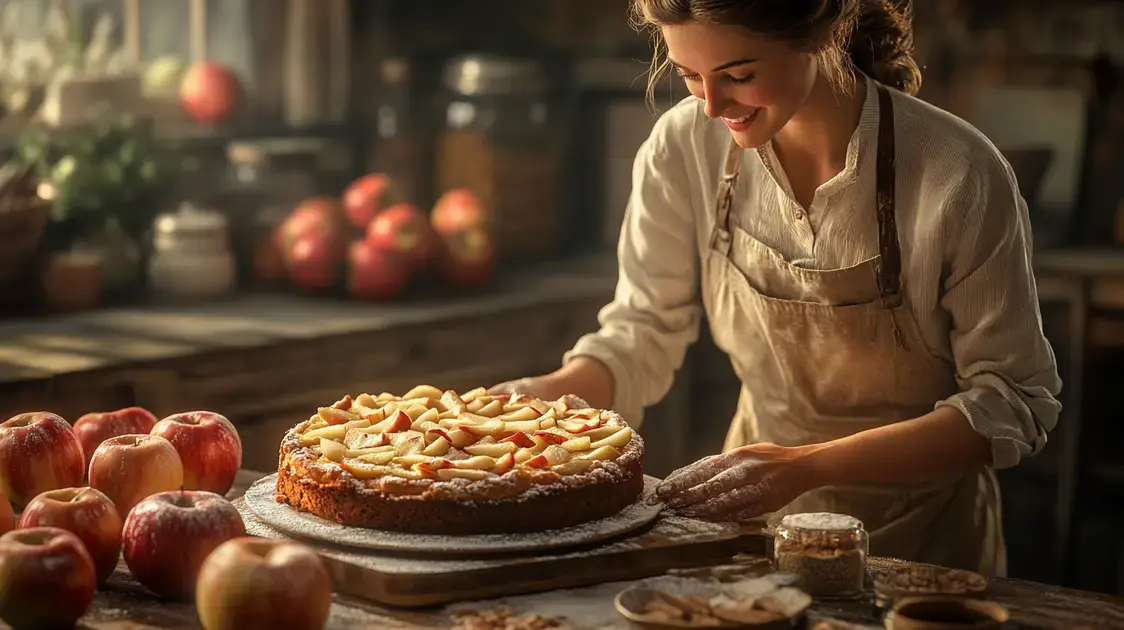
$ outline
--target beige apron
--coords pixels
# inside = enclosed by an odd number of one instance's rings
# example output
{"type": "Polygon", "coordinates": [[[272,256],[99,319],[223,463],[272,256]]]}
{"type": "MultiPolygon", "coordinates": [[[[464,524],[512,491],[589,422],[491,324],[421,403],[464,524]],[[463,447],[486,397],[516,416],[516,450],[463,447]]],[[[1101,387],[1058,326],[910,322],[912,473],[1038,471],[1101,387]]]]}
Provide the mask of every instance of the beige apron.
{"type": "MultiPolygon", "coordinates": [[[[708,251],[703,254],[703,298],[716,344],[730,356],[742,386],[738,408],[723,450],[760,442],[789,446],[818,443],[927,414],[937,402],[957,392],[953,365],[930,354],[901,292],[900,253],[894,213],[894,132],[892,99],[887,89],[878,85],[880,119],[877,171],[878,256],[846,269],[814,270],[795,267],[729,221],[742,150],[732,143],[718,190],[717,220],[708,251]]],[[[998,486],[991,468],[935,483],[833,485],[805,493],[777,514],[822,511],[850,514],[862,520],[870,535],[871,554],[1000,574],[1006,571],[998,486]]]]}

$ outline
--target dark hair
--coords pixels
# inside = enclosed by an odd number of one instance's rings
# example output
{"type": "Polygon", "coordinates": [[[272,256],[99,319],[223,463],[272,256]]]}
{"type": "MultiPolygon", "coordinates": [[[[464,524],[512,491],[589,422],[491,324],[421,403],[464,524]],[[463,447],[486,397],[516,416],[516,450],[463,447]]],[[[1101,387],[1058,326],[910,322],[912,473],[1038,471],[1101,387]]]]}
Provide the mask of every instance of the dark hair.
{"type": "Polygon", "coordinates": [[[651,30],[657,38],[649,87],[649,97],[668,65],[658,33],[658,27],[691,22],[700,22],[744,27],[757,34],[789,42],[800,48],[820,53],[823,68],[837,84],[855,68],[885,85],[915,95],[921,87],[921,72],[915,59],[912,23],[912,0],[631,0],[631,18],[636,27],[651,30]]]}

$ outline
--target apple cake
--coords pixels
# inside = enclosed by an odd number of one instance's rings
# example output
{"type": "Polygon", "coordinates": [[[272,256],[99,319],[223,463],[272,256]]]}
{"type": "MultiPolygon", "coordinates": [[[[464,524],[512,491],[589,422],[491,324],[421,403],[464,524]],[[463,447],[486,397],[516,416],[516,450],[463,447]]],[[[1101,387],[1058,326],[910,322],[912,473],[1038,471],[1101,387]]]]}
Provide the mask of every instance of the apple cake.
{"type": "Polygon", "coordinates": [[[528,395],[489,395],[482,387],[462,394],[421,385],[400,396],[390,394],[347,396],[289,430],[281,442],[275,499],[296,508],[342,524],[396,532],[454,535],[536,532],[567,527],[611,516],[638,500],[643,490],[644,441],[615,412],[590,408],[574,396],[548,402],[528,395]]]}

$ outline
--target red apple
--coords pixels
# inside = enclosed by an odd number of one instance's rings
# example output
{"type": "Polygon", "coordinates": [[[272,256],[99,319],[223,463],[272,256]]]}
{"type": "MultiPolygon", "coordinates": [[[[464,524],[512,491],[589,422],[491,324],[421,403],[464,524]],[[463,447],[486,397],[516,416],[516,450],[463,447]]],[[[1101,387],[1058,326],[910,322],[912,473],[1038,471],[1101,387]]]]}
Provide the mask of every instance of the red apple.
{"type": "Polygon", "coordinates": [[[379,247],[370,242],[361,240],[351,244],[348,255],[347,291],[354,297],[366,300],[384,300],[396,297],[406,288],[411,277],[411,269],[405,257],[397,252],[379,247]]]}
{"type": "Polygon", "coordinates": [[[0,535],[12,530],[16,527],[16,518],[10,502],[4,494],[0,492],[0,535]]]}
{"type": "Polygon", "coordinates": [[[246,535],[241,515],[232,504],[220,495],[203,491],[171,491],[154,495],[137,504],[126,518],[122,535],[124,560],[138,582],[159,596],[176,599],[189,599],[193,596],[199,571],[205,559],[214,549],[227,540],[246,535]]]}
{"type": "Polygon", "coordinates": [[[301,237],[311,234],[335,238],[339,236],[342,219],[342,212],[336,200],[325,196],[316,196],[304,200],[280,223],[273,237],[281,252],[286,254],[301,237]]]}
{"type": "Polygon", "coordinates": [[[55,527],[38,527],[11,531],[0,537],[0,618],[16,630],[47,628],[71,628],[92,604],[96,586],[96,575],[94,563],[80,539],[72,533],[55,527]]]}
{"type": "Polygon", "coordinates": [[[382,210],[391,206],[397,201],[397,195],[392,182],[388,175],[380,173],[372,173],[363,176],[351,183],[344,192],[342,199],[342,204],[347,217],[351,224],[360,229],[366,230],[368,226],[382,210]]]}
{"type": "Polygon", "coordinates": [[[382,249],[394,251],[404,256],[413,267],[422,267],[433,258],[439,244],[437,237],[424,214],[414,205],[407,203],[399,203],[379,213],[368,227],[366,240],[382,249]]]}
{"type": "Polygon", "coordinates": [[[313,234],[309,234],[298,239],[288,253],[289,277],[299,289],[310,292],[326,291],[336,286],[341,270],[341,258],[337,241],[332,237],[313,234]]]}
{"type": "Polygon", "coordinates": [[[218,122],[228,117],[235,109],[240,99],[241,88],[237,79],[230,69],[213,61],[200,61],[189,67],[183,77],[180,89],[180,100],[182,106],[196,121],[209,124],[218,122]]]}
{"type": "Polygon", "coordinates": [[[84,475],[84,458],[81,445],[70,424],[57,415],[46,411],[20,414],[0,424],[0,492],[7,496],[15,507],[21,507],[37,495],[48,490],[80,485],[84,475]]]}
{"type": "Polygon", "coordinates": [[[183,463],[185,490],[201,490],[225,495],[231,488],[242,462],[242,447],[238,431],[224,415],[208,411],[191,411],[172,415],[161,420],[152,430],[152,434],[164,437],[174,445],[183,463]]]}
{"type": "Polygon", "coordinates": [[[184,482],[184,468],[176,448],[166,439],[160,435],[136,434],[112,437],[103,442],[94,453],[89,470],[89,485],[110,497],[120,515],[126,515],[138,503],[147,497],[160,492],[182,489],[184,482]]]}
{"type": "Polygon", "coordinates": [[[253,266],[254,273],[257,278],[271,282],[284,280],[287,276],[287,271],[284,256],[280,246],[279,234],[274,233],[260,241],[254,255],[253,266]]]}
{"type": "Polygon", "coordinates": [[[438,234],[446,237],[466,230],[479,228],[487,230],[490,226],[490,218],[478,196],[470,190],[464,189],[450,189],[439,198],[432,211],[430,219],[433,227],[438,234]]]}
{"type": "Polygon", "coordinates": [[[74,533],[83,543],[94,564],[98,583],[103,583],[114,572],[120,556],[123,522],[112,500],[102,492],[89,487],[74,487],[49,491],[37,496],[27,506],[19,519],[19,528],[55,527],[74,533]]]}
{"type": "Polygon", "coordinates": [[[73,428],[80,441],[85,457],[85,465],[87,469],[94,452],[103,441],[111,437],[130,434],[148,434],[158,420],[149,410],[139,407],[128,407],[117,411],[90,413],[81,416],[75,423],[73,428]]]}
{"type": "Polygon", "coordinates": [[[332,599],[332,581],[319,556],[310,548],[297,542],[243,537],[225,541],[207,557],[198,575],[196,591],[196,607],[201,623],[206,630],[240,630],[244,628],[262,628],[281,627],[291,630],[321,630],[327,620],[332,599]]]}
{"type": "Polygon", "coordinates": [[[486,284],[493,276],[496,264],[496,253],[491,235],[482,228],[472,228],[444,237],[446,247],[442,261],[441,276],[448,283],[459,288],[471,288],[486,284]]]}

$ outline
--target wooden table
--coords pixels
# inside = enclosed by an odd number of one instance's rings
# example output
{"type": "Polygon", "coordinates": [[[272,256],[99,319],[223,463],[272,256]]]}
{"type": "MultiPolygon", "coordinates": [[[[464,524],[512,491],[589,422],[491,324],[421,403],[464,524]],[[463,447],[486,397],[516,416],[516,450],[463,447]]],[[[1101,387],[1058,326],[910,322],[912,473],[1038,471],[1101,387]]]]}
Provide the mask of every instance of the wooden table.
{"type": "MultiPolygon", "coordinates": [[[[614,611],[612,600],[628,583],[611,583],[591,587],[516,597],[501,600],[465,603],[434,610],[393,610],[339,595],[333,604],[328,628],[335,630],[374,628],[393,630],[424,630],[456,627],[450,614],[461,609],[486,610],[505,604],[517,615],[565,616],[571,621],[571,630],[623,630],[634,628],[614,611]]],[[[1008,607],[1014,619],[1013,628],[1044,628],[1066,630],[1124,628],[1124,599],[1016,580],[994,579],[990,597],[1008,607]]],[[[185,630],[200,628],[193,604],[159,602],[134,581],[122,562],[104,591],[98,594],[81,627],[91,630],[185,630]]],[[[833,617],[880,628],[868,603],[849,602],[844,604],[816,603],[812,618],[833,617]]],[[[254,481],[262,477],[263,473],[242,471],[229,497],[236,498],[254,481]]]]}

